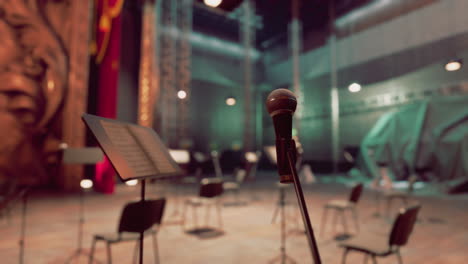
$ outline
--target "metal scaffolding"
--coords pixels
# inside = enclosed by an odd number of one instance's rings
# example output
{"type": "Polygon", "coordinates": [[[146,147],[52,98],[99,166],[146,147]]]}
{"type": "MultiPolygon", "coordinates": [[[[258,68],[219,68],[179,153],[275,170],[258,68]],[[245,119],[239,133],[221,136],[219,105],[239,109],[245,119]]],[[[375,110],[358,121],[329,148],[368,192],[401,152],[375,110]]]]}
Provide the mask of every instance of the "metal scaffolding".
{"type": "Polygon", "coordinates": [[[160,117],[160,130],[159,132],[162,139],[169,147],[173,147],[172,145],[174,136],[173,132],[176,125],[176,37],[177,31],[176,27],[177,15],[177,7],[178,1],[168,0],[163,0],[161,3],[161,25],[166,29],[161,36],[160,57],[161,55],[161,93],[159,113],[160,117]]]}
{"type": "Polygon", "coordinates": [[[152,127],[153,123],[154,106],[159,94],[159,69],[157,48],[157,44],[156,40],[158,25],[156,22],[157,14],[154,1],[148,0],[143,3],[142,31],[141,38],[141,43],[139,79],[138,113],[138,124],[149,127],[152,127]]]}
{"type": "Polygon", "coordinates": [[[253,82],[252,73],[253,69],[252,60],[252,56],[255,40],[255,3],[251,0],[245,0],[242,7],[243,15],[240,20],[241,24],[241,38],[244,48],[244,59],[243,64],[244,72],[244,132],[243,139],[244,151],[252,151],[256,147],[253,141],[255,138],[255,124],[254,126],[255,119],[253,118],[255,109],[252,104],[253,103],[252,96],[252,86],[253,82]]]}
{"type": "Polygon", "coordinates": [[[178,108],[177,125],[176,123],[177,131],[176,135],[177,137],[177,147],[182,148],[189,148],[191,143],[190,136],[189,110],[191,79],[191,48],[190,37],[192,30],[192,15],[193,11],[192,4],[192,0],[177,0],[178,4],[177,13],[178,36],[177,41],[176,70],[177,75],[176,84],[177,92],[182,92],[181,97],[185,96],[185,98],[179,98],[178,103],[178,108]]]}
{"type": "Polygon", "coordinates": [[[300,122],[302,117],[303,111],[303,97],[301,80],[300,73],[300,61],[301,43],[301,39],[302,24],[300,20],[300,0],[292,0],[292,20],[290,26],[290,38],[289,38],[291,50],[292,60],[293,74],[292,78],[293,82],[292,84],[294,93],[297,97],[297,108],[294,117],[295,120],[294,125],[296,132],[296,136],[299,137],[300,127],[300,122]]]}

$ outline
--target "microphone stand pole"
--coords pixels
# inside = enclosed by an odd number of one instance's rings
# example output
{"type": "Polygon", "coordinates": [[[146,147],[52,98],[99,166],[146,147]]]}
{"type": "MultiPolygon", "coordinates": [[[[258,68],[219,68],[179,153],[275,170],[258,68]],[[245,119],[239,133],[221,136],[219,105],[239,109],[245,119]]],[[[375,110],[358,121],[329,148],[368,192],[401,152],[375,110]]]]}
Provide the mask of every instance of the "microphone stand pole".
{"type": "Polygon", "coordinates": [[[287,148],[287,156],[289,165],[293,178],[296,193],[304,224],[308,241],[310,248],[311,254],[315,264],[321,264],[321,261],[319,253],[311,224],[307,208],[303,194],[301,185],[296,171],[294,155],[291,148],[287,148]]]}

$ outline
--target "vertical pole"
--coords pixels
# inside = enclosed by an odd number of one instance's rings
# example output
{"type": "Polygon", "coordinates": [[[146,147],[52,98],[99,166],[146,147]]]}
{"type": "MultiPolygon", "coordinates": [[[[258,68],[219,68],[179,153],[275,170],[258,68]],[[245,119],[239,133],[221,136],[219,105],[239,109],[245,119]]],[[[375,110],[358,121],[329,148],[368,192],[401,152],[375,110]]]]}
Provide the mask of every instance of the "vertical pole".
{"type": "Polygon", "coordinates": [[[252,140],[253,136],[252,115],[252,60],[251,56],[254,39],[254,35],[253,34],[255,29],[254,26],[254,2],[250,0],[245,0],[243,4],[243,9],[242,30],[241,38],[243,42],[244,50],[244,73],[243,71],[244,77],[244,134],[243,139],[244,151],[248,151],[252,150],[252,140]]]}
{"type": "Polygon", "coordinates": [[[321,264],[320,254],[318,250],[317,245],[311,224],[310,219],[305,201],[303,194],[302,188],[297,173],[295,164],[296,162],[293,153],[294,149],[288,149],[287,152],[287,156],[290,169],[292,173],[295,190],[299,206],[302,216],[304,225],[306,232],[306,234],[308,241],[312,258],[315,264],[321,264]]]}
{"type": "Polygon", "coordinates": [[[177,127],[177,141],[178,147],[183,148],[188,147],[190,133],[189,132],[189,109],[190,96],[191,74],[191,50],[190,35],[192,31],[192,0],[178,0],[177,11],[177,21],[179,36],[177,39],[176,74],[176,90],[185,92],[186,98],[182,99],[178,99],[178,111],[176,129],[177,127]]]}
{"type": "Polygon", "coordinates": [[[290,38],[292,58],[293,76],[292,75],[293,84],[293,90],[296,95],[298,99],[296,113],[294,116],[295,120],[294,124],[296,132],[296,136],[299,137],[300,127],[300,122],[303,112],[303,101],[301,80],[300,73],[300,60],[301,38],[301,32],[300,9],[300,0],[292,0],[292,18],[290,30],[290,38]]]}
{"type": "Polygon", "coordinates": [[[139,71],[139,85],[138,108],[138,124],[143,126],[152,127],[153,123],[154,106],[159,94],[159,67],[156,37],[158,24],[156,23],[157,19],[156,5],[154,0],[145,0],[143,4],[142,21],[141,47],[139,71]]]}
{"type": "Polygon", "coordinates": [[[178,32],[176,27],[177,15],[176,9],[177,1],[171,0],[161,0],[161,16],[162,24],[165,29],[161,38],[161,102],[160,112],[161,118],[161,125],[160,134],[165,143],[170,147],[172,144],[172,140],[177,136],[173,134],[175,119],[177,115],[175,105],[176,96],[175,92],[176,66],[176,39],[178,32]]]}
{"type": "MultiPolygon", "coordinates": [[[[143,264],[143,255],[144,237],[144,232],[140,232],[140,237],[139,242],[140,246],[139,255],[139,263],[142,264],[143,264]]],[[[145,181],[143,178],[141,181],[141,202],[144,203],[145,199],[145,181]]]]}
{"type": "Polygon", "coordinates": [[[331,116],[332,142],[331,142],[333,166],[333,172],[338,172],[339,150],[339,135],[340,131],[339,122],[339,98],[337,78],[336,51],[336,36],[334,28],[334,18],[335,14],[334,5],[334,1],[330,1],[329,11],[330,15],[330,28],[331,34],[329,43],[330,55],[330,64],[331,90],[330,94],[331,98],[331,116]]]}

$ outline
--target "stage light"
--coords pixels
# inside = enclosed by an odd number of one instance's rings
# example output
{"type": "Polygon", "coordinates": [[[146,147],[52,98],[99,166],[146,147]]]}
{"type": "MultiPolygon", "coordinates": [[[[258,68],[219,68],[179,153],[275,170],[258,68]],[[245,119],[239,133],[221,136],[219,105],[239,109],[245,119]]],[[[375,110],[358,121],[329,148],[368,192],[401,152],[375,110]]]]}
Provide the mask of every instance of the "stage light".
{"type": "Polygon", "coordinates": [[[83,189],[88,189],[92,187],[93,185],[93,184],[92,180],[88,179],[84,179],[80,181],[80,187],[83,189]]]}
{"type": "Polygon", "coordinates": [[[179,91],[178,91],[177,95],[179,99],[185,99],[187,97],[187,93],[185,91],[181,90],[179,91]]]}
{"type": "Polygon", "coordinates": [[[236,103],[236,99],[233,97],[230,97],[226,98],[226,104],[229,106],[234,106],[236,103]]]}
{"type": "Polygon", "coordinates": [[[138,180],[128,180],[130,181],[126,181],[125,184],[128,186],[136,186],[138,184],[138,180]]]}
{"type": "Polygon", "coordinates": [[[355,83],[353,83],[348,86],[348,90],[353,93],[358,92],[361,90],[361,85],[357,83],[353,82],[355,83]]]}
{"type": "Polygon", "coordinates": [[[246,152],[245,155],[246,160],[249,162],[253,163],[258,161],[258,157],[256,153],[254,152],[246,152]]]}
{"type": "Polygon", "coordinates": [[[460,60],[452,60],[448,62],[445,66],[445,70],[448,71],[455,71],[459,70],[462,66],[462,61],[460,60]]]}
{"type": "Polygon", "coordinates": [[[211,7],[216,7],[220,5],[222,1],[223,0],[204,0],[204,4],[211,7]]]}

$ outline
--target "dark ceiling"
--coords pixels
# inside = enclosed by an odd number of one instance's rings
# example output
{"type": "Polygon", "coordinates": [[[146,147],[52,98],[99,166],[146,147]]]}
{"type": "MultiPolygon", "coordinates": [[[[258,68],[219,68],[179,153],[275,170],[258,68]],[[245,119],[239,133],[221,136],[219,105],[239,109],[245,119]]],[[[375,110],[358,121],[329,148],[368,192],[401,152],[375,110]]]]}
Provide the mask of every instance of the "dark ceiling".
{"type": "MultiPolygon", "coordinates": [[[[257,48],[262,49],[267,49],[272,46],[287,42],[287,31],[288,25],[291,20],[291,0],[254,0],[258,24],[255,38],[257,48]]],[[[193,16],[193,26],[194,30],[223,38],[228,40],[239,41],[239,21],[234,18],[235,14],[239,14],[241,10],[237,10],[242,0],[224,0],[220,6],[216,9],[211,8],[204,5],[202,0],[195,1],[193,16]]],[[[324,32],[329,32],[329,10],[333,0],[300,0],[300,16],[302,23],[302,31],[304,36],[311,32],[317,31],[324,32]]],[[[336,18],[372,0],[334,0],[336,18]]]]}

